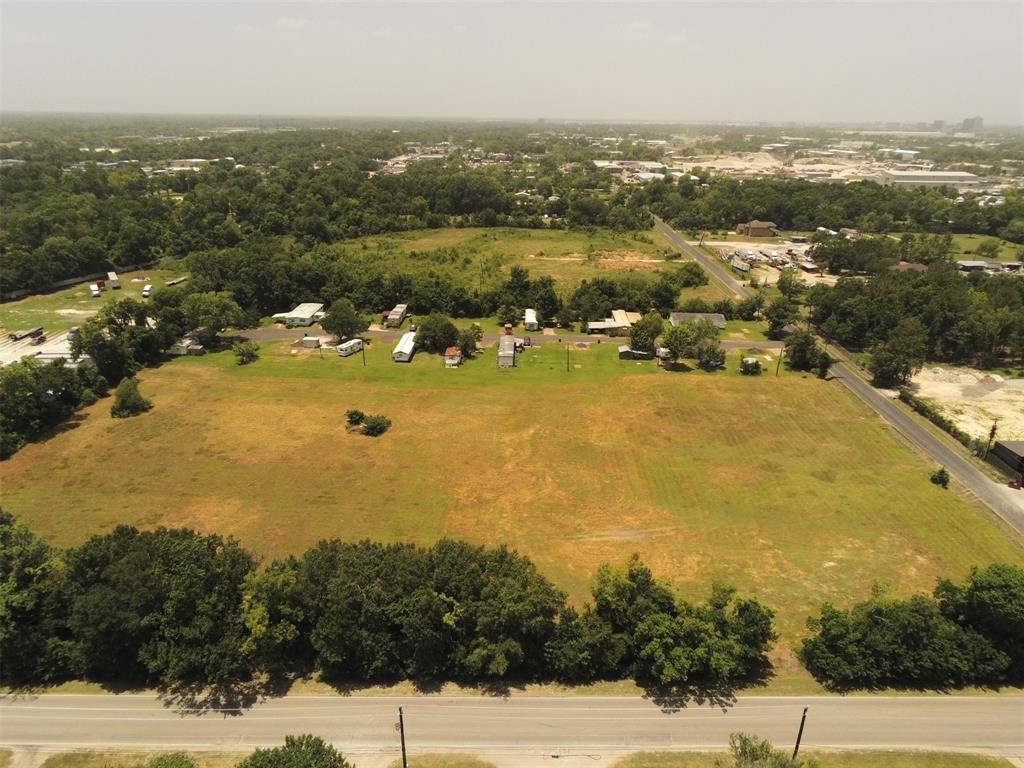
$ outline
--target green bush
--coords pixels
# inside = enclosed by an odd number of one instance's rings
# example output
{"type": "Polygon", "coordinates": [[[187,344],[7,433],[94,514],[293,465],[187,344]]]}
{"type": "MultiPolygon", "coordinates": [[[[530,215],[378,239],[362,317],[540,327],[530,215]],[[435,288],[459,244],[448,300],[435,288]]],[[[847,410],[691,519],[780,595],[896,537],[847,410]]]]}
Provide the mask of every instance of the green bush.
{"type": "Polygon", "coordinates": [[[933,473],[930,477],[931,482],[944,488],[948,488],[950,477],[948,472],[945,467],[941,467],[933,473]]]}
{"type": "Polygon", "coordinates": [[[246,365],[254,362],[258,359],[260,346],[255,342],[247,341],[234,344],[232,348],[233,352],[236,356],[238,365],[246,365]]]}
{"type": "Polygon", "coordinates": [[[367,416],[361,410],[355,409],[346,410],[346,420],[349,426],[356,426],[363,423],[367,416]]]}
{"type": "Polygon", "coordinates": [[[363,434],[373,437],[378,436],[386,432],[391,427],[391,420],[383,415],[372,415],[366,417],[363,423],[363,434]]]}
{"type": "Polygon", "coordinates": [[[118,386],[115,392],[114,402],[111,408],[111,415],[115,418],[126,418],[141,414],[152,408],[152,403],[141,395],[136,378],[125,378],[118,386]]]}

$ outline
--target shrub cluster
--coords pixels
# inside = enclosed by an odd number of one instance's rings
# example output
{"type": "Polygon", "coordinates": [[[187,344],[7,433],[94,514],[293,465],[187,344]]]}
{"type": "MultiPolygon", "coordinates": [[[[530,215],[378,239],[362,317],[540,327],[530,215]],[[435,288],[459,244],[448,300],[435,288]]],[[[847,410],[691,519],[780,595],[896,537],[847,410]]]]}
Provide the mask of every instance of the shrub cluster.
{"type": "Polygon", "coordinates": [[[501,679],[555,679],[579,682],[628,676],[662,685],[700,684],[727,685],[759,670],[773,639],[772,612],[753,600],[738,600],[730,589],[717,587],[708,602],[697,606],[680,600],[634,556],[625,569],[601,568],[593,591],[594,603],[577,612],[528,559],[503,547],[494,550],[445,539],[426,549],[404,544],[321,542],[301,556],[276,560],[262,567],[234,540],[182,530],[139,531],[125,525],[65,552],[48,546],[7,513],[0,513],[0,590],[10,598],[0,605],[0,674],[11,685],[46,683],[73,677],[120,685],[230,685],[262,673],[289,674],[319,670],[326,679],[361,681],[399,679],[483,681],[501,679]]]}
{"type": "Polygon", "coordinates": [[[972,437],[961,429],[930,402],[915,395],[908,388],[900,388],[899,393],[899,399],[920,414],[955,438],[960,443],[977,454],[981,454],[986,446],[985,440],[972,437]]]}
{"type": "Polygon", "coordinates": [[[357,409],[346,410],[346,423],[352,431],[358,431],[367,436],[376,437],[386,432],[391,427],[391,420],[385,416],[381,415],[368,415],[357,409]]]}
{"type": "Polygon", "coordinates": [[[974,569],[963,585],[940,580],[933,597],[917,596],[903,601],[874,598],[845,611],[826,604],[820,616],[808,621],[815,634],[802,643],[799,655],[811,673],[830,689],[841,690],[898,687],[956,688],[971,685],[989,685],[1021,681],[1024,671],[1024,569],[1006,564],[995,564],[981,570],[974,569]]]}

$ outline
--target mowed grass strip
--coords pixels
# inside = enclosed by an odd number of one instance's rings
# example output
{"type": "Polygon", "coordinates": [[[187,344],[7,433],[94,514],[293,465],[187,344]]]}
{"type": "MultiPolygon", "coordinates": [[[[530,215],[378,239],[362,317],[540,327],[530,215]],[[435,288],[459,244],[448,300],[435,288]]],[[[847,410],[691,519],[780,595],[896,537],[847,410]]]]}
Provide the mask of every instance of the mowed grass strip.
{"type": "Polygon", "coordinates": [[[868,597],[877,582],[899,595],[932,590],[938,577],[962,578],[972,565],[1001,561],[1024,564],[1021,546],[956,494],[929,483],[930,467],[887,433],[878,419],[848,398],[839,383],[791,373],[744,378],[735,372],[740,352],[729,356],[729,371],[668,373],[649,362],[619,361],[613,344],[528,348],[516,369],[498,370],[493,347],[458,370],[445,370],[439,357],[420,353],[409,365],[391,363],[389,344],[373,343],[363,360],[306,350],[296,353],[285,343],[265,346],[258,363],[239,368],[230,353],[183,359],[141,373],[142,392],[156,403],[152,412],[124,421],[109,417],[109,398],[92,407],[68,431],[23,449],[3,466],[2,504],[56,544],[72,545],[118,524],[183,526],[235,536],[263,559],[298,553],[325,537],[430,543],[443,536],[518,548],[576,600],[586,599],[596,568],[638,553],[687,597],[701,599],[715,580],[729,583],[775,607],[782,641],[776,660],[778,672],[807,680],[790,653],[807,619],[826,600],[843,605],[868,597]],[[390,432],[376,439],[345,432],[344,413],[349,407],[386,415],[394,421],[390,432]]]}
{"type": "MultiPolygon", "coordinates": [[[[826,751],[803,749],[800,754],[801,758],[813,759],[819,768],[918,768],[923,765],[932,768],[1009,768],[1010,763],[1001,757],[945,752],[864,750],[826,751]]],[[[641,752],[622,759],[613,764],[613,768],[713,768],[719,759],[726,765],[731,764],[726,755],[703,752],[641,752]]]]}

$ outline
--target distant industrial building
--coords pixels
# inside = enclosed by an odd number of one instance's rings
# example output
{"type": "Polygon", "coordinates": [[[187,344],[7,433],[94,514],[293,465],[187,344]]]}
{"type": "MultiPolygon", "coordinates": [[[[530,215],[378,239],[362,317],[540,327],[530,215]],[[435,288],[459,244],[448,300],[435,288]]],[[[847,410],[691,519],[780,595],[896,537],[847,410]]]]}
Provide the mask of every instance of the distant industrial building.
{"type": "Polygon", "coordinates": [[[948,171],[893,171],[882,171],[879,182],[883,186],[912,187],[931,187],[950,186],[960,189],[970,189],[978,186],[980,179],[974,174],[966,172],[948,171]]]}
{"type": "Polygon", "coordinates": [[[976,133],[982,130],[984,121],[982,117],[976,115],[976,117],[964,119],[962,123],[962,132],[976,133]]]}

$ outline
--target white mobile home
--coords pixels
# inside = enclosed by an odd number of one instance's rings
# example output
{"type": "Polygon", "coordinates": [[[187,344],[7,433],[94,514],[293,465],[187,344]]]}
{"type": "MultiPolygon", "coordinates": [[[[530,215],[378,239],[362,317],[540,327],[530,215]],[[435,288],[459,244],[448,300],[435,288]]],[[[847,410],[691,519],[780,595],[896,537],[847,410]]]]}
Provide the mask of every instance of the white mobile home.
{"type": "Polygon", "coordinates": [[[313,325],[322,314],[324,304],[316,303],[302,303],[289,312],[274,315],[274,319],[283,319],[286,325],[291,326],[300,326],[307,327],[313,325]]]}
{"type": "Polygon", "coordinates": [[[395,362],[410,362],[414,354],[415,346],[415,333],[411,331],[403,334],[393,351],[392,357],[395,362]]]}
{"type": "Polygon", "coordinates": [[[335,346],[339,356],[346,357],[361,351],[363,348],[363,343],[362,339],[352,339],[335,346]]]}
{"type": "Polygon", "coordinates": [[[395,328],[400,327],[407,314],[408,308],[406,304],[398,304],[390,311],[385,321],[385,326],[395,328]]]}
{"type": "Polygon", "coordinates": [[[118,276],[115,272],[107,272],[107,280],[112,290],[113,289],[120,289],[121,285],[118,276]]]}
{"type": "Polygon", "coordinates": [[[524,329],[528,331],[537,331],[540,327],[537,316],[536,310],[528,307],[524,312],[524,329]]]}
{"type": "Polygon", "coordinates": [[[516,363],[516,350],[515,337],[508,335],[503,335],[499,337],[498,352],[498,366],[502,368],[515,367],[516,363]]]}

